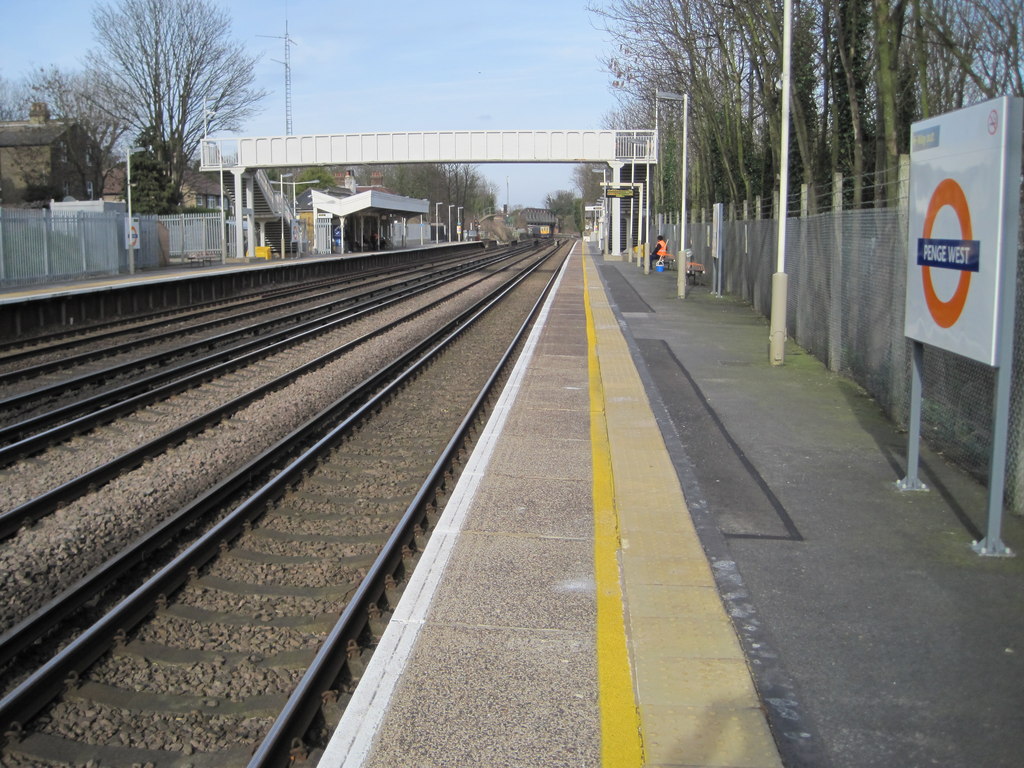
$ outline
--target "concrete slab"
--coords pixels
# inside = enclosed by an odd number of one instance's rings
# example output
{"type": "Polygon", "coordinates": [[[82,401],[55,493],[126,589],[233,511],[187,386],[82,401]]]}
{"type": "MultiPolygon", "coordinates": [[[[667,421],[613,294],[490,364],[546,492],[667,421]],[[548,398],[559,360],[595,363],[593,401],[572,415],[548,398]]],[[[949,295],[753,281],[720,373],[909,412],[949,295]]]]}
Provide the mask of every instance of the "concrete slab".
{"type": "Polygon", "coordinates": [[[452,624],[586,631],[592,632],[594,608],[594,589],[591,540],[529,536],[513,533],[466,533],[446,570],[446,588],[439,593],[428,617],[428,621],[452,624]]]}
{"type": "Polygon", "coordinates": [[[432,623],[423,629],[407,674],[402,679],[371,758],[365,764],[370,768],[435,766],[475,768],[481,766],[545,766],[571,768],[600,765],[595,659],[591,633],[583,632],[482,627],[469,624],[441,625],[432,623]],[[565,686],[565,679],[594,683],[565,686]]]}

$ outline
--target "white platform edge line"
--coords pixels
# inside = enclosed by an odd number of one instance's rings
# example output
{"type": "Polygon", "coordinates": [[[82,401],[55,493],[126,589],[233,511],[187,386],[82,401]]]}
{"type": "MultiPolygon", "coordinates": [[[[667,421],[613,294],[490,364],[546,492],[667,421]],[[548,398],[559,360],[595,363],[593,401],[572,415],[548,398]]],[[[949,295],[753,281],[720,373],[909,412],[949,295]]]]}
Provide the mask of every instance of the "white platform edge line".
{"type": "Polygon", "coordinates": [[[563,277],[577,251],[578,241],[564,264],[485,427],[422,554],[391,620],[318,764],[318,768],[362,768],[390,704],[391,696],[409,661],[420,629],[423,625],[470,507],[519,392],[563,277]]]}

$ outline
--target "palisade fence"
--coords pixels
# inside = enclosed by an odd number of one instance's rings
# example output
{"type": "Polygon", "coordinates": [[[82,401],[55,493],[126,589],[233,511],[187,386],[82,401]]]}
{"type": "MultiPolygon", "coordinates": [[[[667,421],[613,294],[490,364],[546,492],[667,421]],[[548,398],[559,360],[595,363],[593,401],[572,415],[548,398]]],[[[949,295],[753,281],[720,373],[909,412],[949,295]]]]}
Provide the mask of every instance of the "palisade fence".
{"type": "Polygon", "coordinates": [[[225,228],[228,233],[226,254],[233,254],[234,232],[234,222],[222,221],[219,213],[193,213],[157,217],[160,224],[166,231],[168,236],[169,256],[173,259],[180,259],[191,253],[221,253],[222,232],[225,228]]]}
{"type": "MultiPolygon", "coordinates": [[[[908,225],[905,194],[896,208],[842,210],[787,219],[785,269],[788,276],[787,333],[834,372],[850,377],[867,391],[898,426],[906,427],[909,416],[912,343],[904,337],[904,320],[908,225]]],[[[981,363],[925,345],[921,436],[931,447],[981,480],[987,481],[990,458],[995,370],[981,363]]],[[[731,214],[723,224],[722,291],[750,303],[759,314],[770,316],[772,274],[776,271],[777,221],[770,219],[743,219],[731,214]]],[[[1024,282],[1018,268],[1013,363],[1015,372],[1012,390],[1006,482],[1006,506],[1016,514],[1024,514],[1024,378],[1020,374],[1024,353],[1024,282]]],[[[686,229],[695,260],[713,268],[710,215],[698,212],[686,229]]],[[[661,226],[677,236],[676,217],[661,226]]],[[[1024,254],[1018,242],[1019,262],[1024,267],[1024,254]]],[[[766,358],[768,354],[768,330],[765,326],[766,358]]]]}
{"type": "MultiPolygon", "coordinates": [[[[48,210],[0,208],[0,286],[8,287],[122,274],[129,271],[128,254],[124,238],[125,214],[116,212],[96,213],[52,213],[48,210]]],[[[146,270],[168,265],[195,252],[220,253],[222,224],[220,213],[165,216],[139,216],[140,230],[139,247],[135,252],[134,265],[136,270],[146,270]]],[[[234,227],[228,224],[228,254],[233,253],[234,227]]]]}

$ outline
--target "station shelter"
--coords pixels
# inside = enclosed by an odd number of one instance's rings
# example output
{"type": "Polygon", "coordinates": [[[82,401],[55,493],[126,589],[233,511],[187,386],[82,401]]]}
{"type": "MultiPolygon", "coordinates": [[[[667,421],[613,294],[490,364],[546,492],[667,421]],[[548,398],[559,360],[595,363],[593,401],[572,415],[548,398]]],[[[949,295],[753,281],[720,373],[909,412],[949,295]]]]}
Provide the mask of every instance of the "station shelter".
{"type": "Polygon", "coordinates": [[[424,218],[428,212],[429,204],[428,200],[405,197],[380,188],[356,188],[358,189],[337,188],[327,192],[315,189],[309,190],[308,207],[304,204],[298,215],[313,231],[314,253],[343,253],[384,250],[389,247],[408,247],[408,222],[410,218],[424,218]]]}

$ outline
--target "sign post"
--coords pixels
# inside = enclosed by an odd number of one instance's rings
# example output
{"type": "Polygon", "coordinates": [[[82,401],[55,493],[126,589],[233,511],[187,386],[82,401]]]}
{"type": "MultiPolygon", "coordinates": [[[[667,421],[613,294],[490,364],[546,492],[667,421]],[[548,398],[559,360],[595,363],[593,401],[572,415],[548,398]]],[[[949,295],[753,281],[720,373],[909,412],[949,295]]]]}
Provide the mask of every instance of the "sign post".
{"type": "Polygon", "coordinates": [[[900,490],[925,490],[917,475],[918,470],[924,345],[930,345],[983,363],[997,369],[989,479],[988,524],[985,539],[972,545],[978,554],[1008,556],[1013,554],[1001,540],[1001,530],[1012,361],[1019,213],[1022,120],[1024,99],[1004,97],[914,124],[911,130],[911,164],[905,329],[905,336],[914,342],[907,476],[896,484],[900,490]]]}

